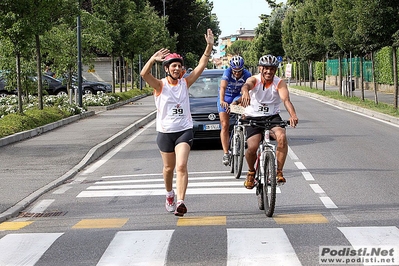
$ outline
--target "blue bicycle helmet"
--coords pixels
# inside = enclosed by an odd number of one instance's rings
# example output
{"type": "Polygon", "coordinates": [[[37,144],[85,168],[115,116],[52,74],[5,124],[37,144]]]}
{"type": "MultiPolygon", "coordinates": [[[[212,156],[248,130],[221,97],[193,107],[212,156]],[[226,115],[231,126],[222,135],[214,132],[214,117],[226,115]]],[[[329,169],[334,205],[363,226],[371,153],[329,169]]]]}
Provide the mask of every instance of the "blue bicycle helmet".
{"type": "Polygon", "coordinates": [[[244,59],[240,56],[233,56],[230,61],[230,65],[233,70],[238,71],[242,70],[244,67],[244,59]]]}

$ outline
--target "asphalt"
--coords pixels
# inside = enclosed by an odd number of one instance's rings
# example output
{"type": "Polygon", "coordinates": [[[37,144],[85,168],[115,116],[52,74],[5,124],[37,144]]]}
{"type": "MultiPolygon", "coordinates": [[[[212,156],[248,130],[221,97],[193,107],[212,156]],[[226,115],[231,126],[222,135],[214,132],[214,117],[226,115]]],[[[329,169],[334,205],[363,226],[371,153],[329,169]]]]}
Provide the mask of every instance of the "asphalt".
{"type": "MultiPolygon", "coordinates": [[[[156,115],[154,100],[152,96],[143,95],[111,106],[97,108],[82,115],[78,115],[46,126],[0,139],[0,223],[16,216],[39,197],[50,190],[62,184],[73,177],[86,166],[99,158],[123,140],[131,135],[141,127],[154,119],[156,115]]],[[[327,102],[374,117],[399,124],[399,119],[323,97],[290,88],[291,93],[303,95],[327,102]]],[[[378,93],[379,101],[393,104],[393,98],[392,94],[378,93]]],[[[365,98],[374,100],[374,92],[365,90],[365,98]]],[[[336,86],[327,85],[326,90],[339,90],[336,86]]],[[[354,91],[355,96],[360,96],[360,91],[354,91]]]]}

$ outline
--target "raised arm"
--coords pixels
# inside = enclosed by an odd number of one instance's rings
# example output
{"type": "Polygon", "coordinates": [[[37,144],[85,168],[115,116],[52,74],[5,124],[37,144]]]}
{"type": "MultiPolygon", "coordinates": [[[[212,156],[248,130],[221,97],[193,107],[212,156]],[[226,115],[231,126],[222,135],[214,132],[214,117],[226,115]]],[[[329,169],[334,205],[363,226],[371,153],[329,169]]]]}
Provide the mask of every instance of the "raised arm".
{"type": "Polygon", "coordinates": [[[168,49],[162,48],[153,55],[147,62],[144,66],[140,73],[141,77],[153,88],[155,89],[157,93],[159,93],[162,87],[162,81],[154,77],[150,72],[152,67],[155,62],[162,62],[166,56],[170,54],[170,52],[168,49]]]}
{"type": "Polygon", "coordinates": [[[214,37],[211,29],[208,29],[207,32],[204,36],[207,43],[207,45],[203,55],[201,57],[199,63],[193,70],[187,78],[186,78],[188,86],[189,87],[196,81],[206,67],[208,63],[209,58],[210,58],[214,43],[214,37]]]}

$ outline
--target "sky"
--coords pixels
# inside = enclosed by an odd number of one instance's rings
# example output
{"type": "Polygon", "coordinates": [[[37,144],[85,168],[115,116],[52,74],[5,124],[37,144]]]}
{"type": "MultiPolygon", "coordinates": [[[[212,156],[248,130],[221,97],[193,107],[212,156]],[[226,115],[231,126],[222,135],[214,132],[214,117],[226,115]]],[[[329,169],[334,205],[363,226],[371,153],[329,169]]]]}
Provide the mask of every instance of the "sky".
{"type": "MultiPolygon", "coordinates": [[[[219,22],[219,26],[222,31],[220,37],[228,36],[237,32],[241,28],[249,30],[254,30],[261,21],[259,17],[262,14],[270,14],[271,10],[265,0],[212,0],[214,7],[212,13],[216,14],[219,22]]],[[[287,0],[277,0],[276,3],[285,2],[287,0]]]]}

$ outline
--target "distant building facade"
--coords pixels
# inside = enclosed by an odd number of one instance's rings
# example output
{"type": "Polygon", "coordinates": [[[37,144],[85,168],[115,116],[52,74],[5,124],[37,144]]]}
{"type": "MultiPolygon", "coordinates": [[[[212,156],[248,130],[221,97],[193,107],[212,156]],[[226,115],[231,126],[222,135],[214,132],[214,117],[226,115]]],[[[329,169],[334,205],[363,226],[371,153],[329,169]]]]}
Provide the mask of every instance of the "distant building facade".
{"type": "Polygon", "coordinates": [[[226,49],[232,45],[235,41],[240,40],[252,41],[254,39],[255,35],[255,30],[248,30],[241,28],[234,34],[228,35],[230,36],[221,37],[221,43],[219,47],[220,51],[220,59],[218,60],[218,64],[214,65],[218,68],[226,68],[229,66],[229,62],[231,58],[231,55],[226,54],[226,49]]]}

